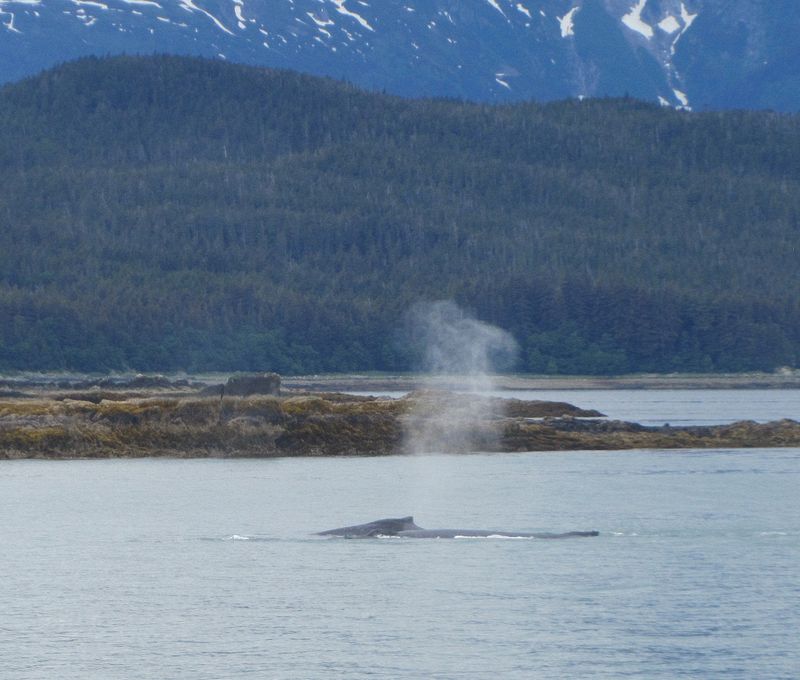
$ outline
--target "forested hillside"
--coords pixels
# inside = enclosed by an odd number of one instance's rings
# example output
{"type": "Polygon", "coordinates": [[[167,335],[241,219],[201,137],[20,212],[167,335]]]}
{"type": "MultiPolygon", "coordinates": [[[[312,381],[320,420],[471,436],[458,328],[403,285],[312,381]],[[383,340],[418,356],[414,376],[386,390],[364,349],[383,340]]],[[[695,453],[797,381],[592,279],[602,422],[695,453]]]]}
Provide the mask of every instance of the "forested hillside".
{"type": "Polygon", "coordinates": [[[492,106],[367,94],[343,84],[300,75],[177,57],[84,59],[0,90],[0,369],[269,370],[303,372],[409,368],[414,357],[396,340],[403,314],[414,301],[452,297],[481,317],[512,331],[522,348],[518,370],[585,373],[765,369],[800,363],[800,117],[765,113],[685,113],[624,99],[492,106]]]}

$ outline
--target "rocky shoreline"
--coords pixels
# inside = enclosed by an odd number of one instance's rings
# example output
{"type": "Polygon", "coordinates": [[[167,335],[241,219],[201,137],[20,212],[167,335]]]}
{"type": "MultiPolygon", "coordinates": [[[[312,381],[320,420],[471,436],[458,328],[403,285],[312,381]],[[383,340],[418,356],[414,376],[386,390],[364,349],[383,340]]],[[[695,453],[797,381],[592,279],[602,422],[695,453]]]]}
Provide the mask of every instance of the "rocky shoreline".
{"type": "MultiPolygon", "coordinates": [[[[800,389],[800,371],[788,369],[782,372],[766,373],[713,374],[642,374],[626,376],[556,376],[500,375],[492,376],[492,384],[496,389],[512,392],[516,390],[601,390],[624,389],[659,390],[688,389],[800,389]]],[[[393,375],[365,375],[294,376],[284,378],[284,384],[290,387],[312,391],[359,391],[388,392],[409,391],[423,387],[435,388],[444,385],[451,389],[467,389],[471,382],[469,378],[454,376],[447,378],[439,376],[393,375]]]]}
{"type": "Polygon", "coordinates": [[[651,427],[605,419],[596,411],[586,411],[566,403],[480,397],[443,391],[417,391],[399,399],[356,396],[338,393],[287,392],[231,396],[193,384],[129,384],[81,386],[77,389],[42,389],[0,396],[0,459],[70,459],[148,457],[243,457],[392,455],[424,451],[465,452],[503,452],[526,451],[775,447],[800,447],[800,423],[790,420],[761,424],[748,421],[719,426],[689,427],[651,427]]]}
{"type": "MultiPolygon", "coordinates": [[[[737,389],[800,389],[800,369],[785,369],[772,373],[700,374],[640,374],[624,376],[564,376],[492,375],[491,383],[495,389],[510,392],[532,390],[602,390],[625,389],[658,390],[737,389]]],[[[93,378],[85,375],[57,373],[20,373],[0,377],[0,398],[20,396],[45,390],[138,389],[158,388],[182,392],[188,389],[214,388],[226,382],[229,374],[210,374],[198,376],[178,376],[118,374],[93,378]]],[[[299,392],[377,392],[404,393],[419,389],[436,389],[469,390],[475,379],[462,376],[431,376],[412,374],[336,374],[323,375],[281,376],[282,387],[299,392]]]]}

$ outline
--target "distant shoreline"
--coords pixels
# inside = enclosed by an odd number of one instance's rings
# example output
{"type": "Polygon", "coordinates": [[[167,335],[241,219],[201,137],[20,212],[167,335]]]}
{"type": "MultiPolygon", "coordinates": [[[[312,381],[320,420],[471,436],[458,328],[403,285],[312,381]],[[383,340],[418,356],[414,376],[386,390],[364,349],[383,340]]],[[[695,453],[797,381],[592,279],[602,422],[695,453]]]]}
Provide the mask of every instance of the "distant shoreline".
{"type": "MultiPolygon", "coordinates": [[[[288,392],[331,392],[406,393],[421,389],[448,389],[462,391],[489,391],[508,392],[508,397],[513,398],[515,392],[530,391],[611,390],[712,390],[728,389],[743,390],[767,389],[771,390],[800,389],[800,369],[787,369],[783,372],[765,373],[709,374],[638,374],[618,376],[561,376],[514,374],[501,374],[478,377],[471,376],[439,376],[409,373],[405,374],[355,373],[282,376],[282,385],[288,392]]],[[[108,374],[21,371],[0,374],[0,398],[15,397],[19,392],[61,389],[79,389],[99,381],[119,386],[128,383],[139,375],[133,371],[108,374]]],[[[148,374],[145,378],[154,378],[181,388],[223,385],[233,373],[210,372],[193,374],[180,373],[148,374]]]]}
{"type": "MultiPolygon", "coordinates": [[[[706,374],[647,374],[624,376],[555,376],[501,375],[489,376],[486,381],[493,389],[510,391],[537,390],[553,390],[676,389],[800,389],[800,372],[788,373],[706,374]]],[[[288,376],[282,380],[286,388],[326,391],[410,391],[444,384],[456,388],[468,386],[473,380],[455,375],[448,378],[420,375],[334,374],[336,375],[288,376]]]]}

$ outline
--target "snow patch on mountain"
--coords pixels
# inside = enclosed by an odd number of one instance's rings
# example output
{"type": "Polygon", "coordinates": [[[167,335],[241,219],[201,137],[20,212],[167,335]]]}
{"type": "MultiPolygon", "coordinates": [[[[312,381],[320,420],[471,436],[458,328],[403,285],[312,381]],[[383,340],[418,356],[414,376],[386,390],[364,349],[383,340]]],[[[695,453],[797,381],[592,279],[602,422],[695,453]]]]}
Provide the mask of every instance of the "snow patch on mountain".
{"type": "Polygon", "coordinates": [[[650,25],[643,21],[641,15],[647,3],[647,0],[640,0],[637,4],[630,9],[629,13],[623,16],[621,20],[627,27],[639,33],[649,40],[654,36],[654,30],[650,25]]]}
{"type": "Polygon", "coordinates": [[[7,21],[1,21],[2,25],[10,32],[21,33],[14,25],[15,16],[13,12],[8,12],[0,9],[0,17],[9,17],[7,21]]]}
{"type": "MultiPolygon", "coordinates": [[[[742,79],[753,70],[744,63],[787,72],[797,65],[774,66],[779,49],[768,41],[780,19],[751,0],[538,0],[464,0],[207,0],[0,0],[0,34],[5,35],[5,44],[0,43],[0,82],[7,82],[85,54],[171,52],[181,54],[224,55],[231,61],[283,68],[294,68],[408,96],[449,96],[487,101],[544,100],[574,96],[612,96],[626,92],[683,109],[702,99],[704,106],[713,106],[704,90],[703,64],[713,67],[716,51],[728,49],[724,42],[706,48],[703,41],[725,40],[726,31],[745,31],[748,52],[742,59],[742,79]],[[698,32],[697,40],[681,42],[689,29],[698,32]],[[627,64],[623,70],[614,69],[612,64],[627,64]],[[703,24],[694,23],[703,13],[703,24]]],[[[800,1],[782,23],[800,22],[800,1]]],[[[735,92],[728,100],[740,102],[735,92]]]]}
{"type": "Polygon", "coordinates": [[[336,7],[336,9],[339,13],[354,19],[365,28],[373,32],[376,31],[375,30],[364,17],[357,13],[352,11],[346,7],[346,0],[330,0],[336,7]]]}
{"type": "MultiPolygon", "coordinates": [[[[3,8],[7,5],[40,5],[43,0],[0,0],[0,25],[6,28],[8,32],[20,34],[23,33],[16,27],[15,22],[16,17],[15,13],[3,8]],[[2,17],[7,17],[7,19],[3,21],[2,17]]],[[[34,14],[38,17],[38,12],[34,14]]]]}
{"type": "Polygon", "coordinates": [[[72,3],[78,6],[86,6],[98,8],[103,10],[107,10],[110,8],[106,4],[92,0],[71,0],[72,3]]]}
{"type": "Polygon", "coordinates": [[[495,81],[502,86],[510,90],[512,89],[508,82],[505,80],[506,74],[502,73],[496,73],[495,76],[495,81]]]}
{"type": "Polygon", "coordinates": [[[237,25],[240,30],[244,30],[247,26],[243,11],[244,5],[244,0],[233,0],[234,6],[234,13],[236,17],[237,21],[237,25]]]}
{"type": "Polygon", "coordinates": [[[505,17],[505,13],[497,2],[496,0],[486,0],[490,6],[491,6],[505,17]]]}
{"type": "Polygon", "coordinates": [[[689,13],[684,3],[682,1],[681,6],[681,17],[684,22],[684,28],[683,32],[689,29],[694,21],[698,15],[697,13],[693,14],[689,13]]]}
{"type": "Polygon", "coordinates": [[[569,10],[566,14],[561,17],[557,17],[557,21],[559,22],[562,38],[566,38],[570,36],[574,36],[574,24],[573,20],[574,16],[579,10],[581,6],[576,6],[569,10]]]}
{"type": "Polygon", "coordinates": [[[190,12],[200,12],[209,18],[221,30],[230,35],[234,35],[233,31],[229,29],[215,16],[203,8],[198,6],[191,0],[179,0],[180,6],[190,12]]]}
{"type": "Polygon", "coordinates": [[[692,110],[691,109],[688,98],[685,93],[680,90],[673,88],[673,92],[678,100],[680,101],[682,107],[688,110],[692,110]]]}
{"type": "Polygon", "coordinates": [[[526,7],[521,3],[517,3],[515,7],[521,13],[525,15],[530,19],[532,19],[532,15],[528,8],[526,7]]]}
{"type": "Polygon", "coordinates": [[[670,35],[681,29],[681,25],[675,17],[671,15],[669,15],[658,23],[658,26],[661,30],[670,35]]]}

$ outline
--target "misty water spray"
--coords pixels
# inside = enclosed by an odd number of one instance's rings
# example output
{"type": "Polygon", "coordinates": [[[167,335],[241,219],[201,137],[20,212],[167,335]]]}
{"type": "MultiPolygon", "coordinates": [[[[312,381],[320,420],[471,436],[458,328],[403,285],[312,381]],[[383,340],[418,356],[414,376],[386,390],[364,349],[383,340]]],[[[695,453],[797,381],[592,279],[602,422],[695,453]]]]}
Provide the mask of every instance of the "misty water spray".
{"type": "Polygon", "coordinates": [[[413,407],[406,420],[406,448],[410,453],[482,450],[497,436],[497,420],[503,415],[491,410],[489,403],[496,404],[496,400],[487,400],[485,393],[494,387],[493,372],[499,368],[513,365],[517,352],[517,342],[506,331],[472,317],[451,300],[417,304],[410,311],[407,318],[408,337],[419,352],[422,371],[435,376],[434,389],[415,393],[413,407]]]}

